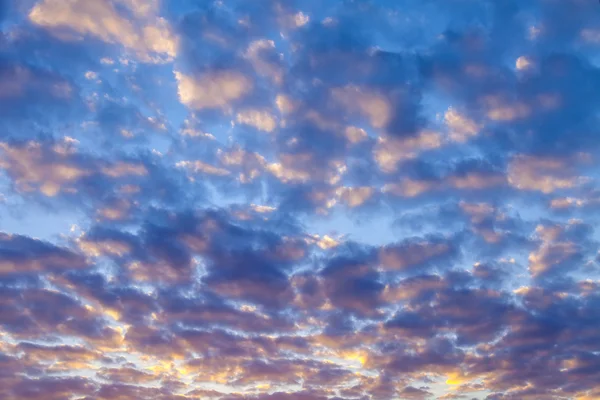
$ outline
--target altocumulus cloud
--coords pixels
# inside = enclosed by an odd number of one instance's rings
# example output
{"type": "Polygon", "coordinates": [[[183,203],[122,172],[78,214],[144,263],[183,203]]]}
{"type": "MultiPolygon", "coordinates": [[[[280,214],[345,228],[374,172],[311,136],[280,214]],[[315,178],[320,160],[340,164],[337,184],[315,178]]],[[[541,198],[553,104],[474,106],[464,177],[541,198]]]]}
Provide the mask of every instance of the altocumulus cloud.
{"type": "Polygon", "coordinates": [[[324,1],[0,0],[0,398],[9,400],[196,399],[227,400],[379,400],[402,399],[585,400],[600,399],[600,268],[599,264],[600,178],[600,4],[591,0],[384,0],[324,1]]]}

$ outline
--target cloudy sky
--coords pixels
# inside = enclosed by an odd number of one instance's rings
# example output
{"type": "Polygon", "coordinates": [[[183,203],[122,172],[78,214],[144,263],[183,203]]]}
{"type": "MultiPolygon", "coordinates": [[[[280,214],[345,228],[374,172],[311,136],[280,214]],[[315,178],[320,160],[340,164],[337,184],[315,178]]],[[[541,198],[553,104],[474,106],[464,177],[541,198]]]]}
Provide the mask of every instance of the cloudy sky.
{"type": "Polygon", "coordinates": [[[0,398],[7,400],[391,400],[395,399],[592,400],[600,396],[600,169],[600,3],[589,0],[0,0],[0,398]]]}

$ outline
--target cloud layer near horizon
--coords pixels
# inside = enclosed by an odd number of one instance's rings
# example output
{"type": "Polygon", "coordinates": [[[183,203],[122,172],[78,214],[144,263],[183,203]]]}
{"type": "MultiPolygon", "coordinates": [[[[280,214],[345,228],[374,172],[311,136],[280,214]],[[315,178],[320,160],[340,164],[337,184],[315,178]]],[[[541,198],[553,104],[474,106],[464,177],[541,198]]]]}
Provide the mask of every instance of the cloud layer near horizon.
{"type": "Polygon", "coordinates": [[[598,216],[600,209],[600,5],[592,0],[350,0],[320,1],[0,0],[0,398],[8,400],[196,399],[227,400],[384,400],[395,399],[590,400],[600,398],[600,288],[598,216]]]}

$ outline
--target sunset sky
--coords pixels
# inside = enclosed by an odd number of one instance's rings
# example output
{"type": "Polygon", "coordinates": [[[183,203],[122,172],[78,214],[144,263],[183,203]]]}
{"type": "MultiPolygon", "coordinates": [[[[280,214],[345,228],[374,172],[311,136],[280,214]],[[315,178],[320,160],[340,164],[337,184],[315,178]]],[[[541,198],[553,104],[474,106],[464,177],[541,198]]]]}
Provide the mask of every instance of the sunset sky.
{"type": "Polygon", "coordinates": [[[0,0],[0,400],[485,400],[600,400],[600,84],[600,3],[589,0],[0,0]]]}

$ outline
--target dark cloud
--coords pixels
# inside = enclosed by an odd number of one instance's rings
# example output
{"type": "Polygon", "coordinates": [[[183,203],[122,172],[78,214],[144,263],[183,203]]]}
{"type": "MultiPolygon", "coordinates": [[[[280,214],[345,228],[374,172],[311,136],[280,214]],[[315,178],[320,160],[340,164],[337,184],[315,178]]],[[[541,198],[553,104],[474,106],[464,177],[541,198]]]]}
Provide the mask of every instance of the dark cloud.
{"type": "Polygon", "coordinates": [[[378,307],[382,305],[382,295],[384,287],[379,275],[373,264],[374,258],[371,254],[358,250],[332,258],[321,272],[323,279],[324,290],[333,306],[345,310],[364,316],[374,316],[378,314],[378,307]]]}
{"type": "Polygon", "coordinates": [[[86,268],[88,265],[83,255],[66,248],[60,247],[53,244],[26,236],[9,234],[1,232],[0,235],[0,273],[3,275],[33,273],[38,273],[42,274],[46,272],[61,271],[86,268]]]}

